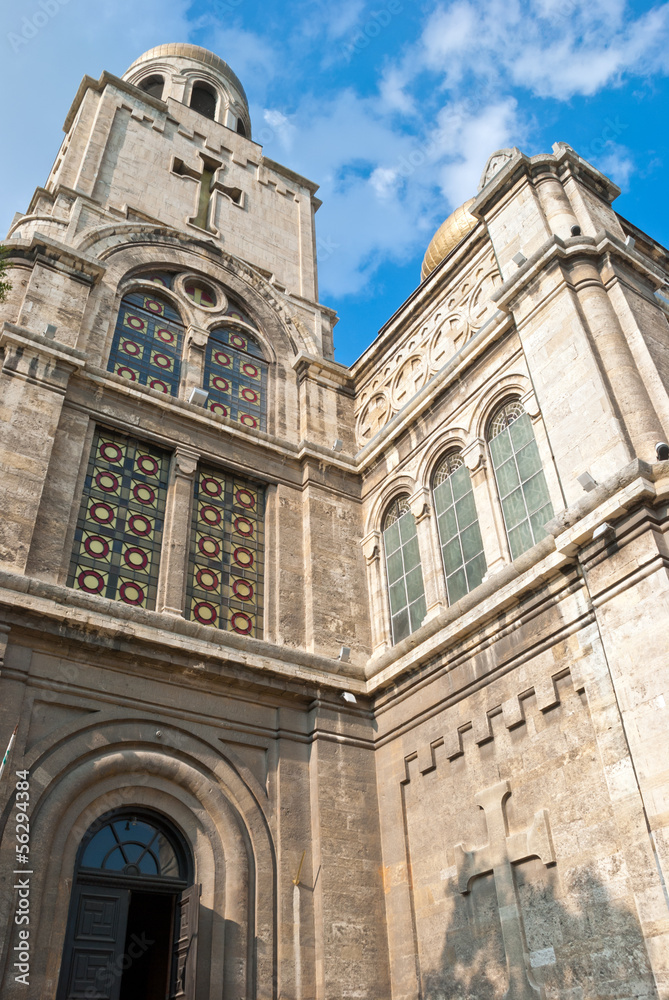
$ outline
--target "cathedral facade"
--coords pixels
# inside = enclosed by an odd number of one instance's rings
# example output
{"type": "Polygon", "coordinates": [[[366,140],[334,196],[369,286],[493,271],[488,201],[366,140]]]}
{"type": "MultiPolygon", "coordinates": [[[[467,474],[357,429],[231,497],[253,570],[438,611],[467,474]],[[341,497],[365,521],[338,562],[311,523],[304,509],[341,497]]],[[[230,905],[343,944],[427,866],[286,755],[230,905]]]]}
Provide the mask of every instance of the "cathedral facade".
{"type": "Polygon", "coordinates": [[[614,211],[615,185],[564,142],[538,157],[510,148],[491,155],[475,196],[446,220],[427,248],[420,284],[351,369],[334,361],[334,312],[318,302],[315,184],[266,157],[255,141],[243,86],[221,58],[196,46],[172,43],[148,51],[121,77],[84,78],[65,122],[65,137],[48,179],[7,234],[12,291],[0,309],[0,753],[9,748],[0,786],[0,976],[2,1000],[447,1000],[580,1000],[669,997],[669,544],[669,252],[614,211]]]}

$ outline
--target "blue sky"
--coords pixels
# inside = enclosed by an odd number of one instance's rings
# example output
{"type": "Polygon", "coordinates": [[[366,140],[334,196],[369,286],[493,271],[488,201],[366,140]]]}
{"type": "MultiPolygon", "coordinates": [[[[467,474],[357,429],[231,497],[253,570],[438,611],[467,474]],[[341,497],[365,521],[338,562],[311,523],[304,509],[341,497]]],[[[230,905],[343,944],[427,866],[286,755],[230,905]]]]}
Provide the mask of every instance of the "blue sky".
{"type": "Polygon", "coordinates": [[[0,11],[1,68],[4,98],[0,109],[4,154],[0,162],[0,232],[5,233],[16,210],[25,211],[35,186],[44,183],[60,143],[64,118],[84,73],[97,78],[104,68],[119,76],[144,50],[166,41],[188,41],[208,47],[227,60],[240,77],[248,93],[255,137],[263,142],[266,154],[319,183],[324,204],[318,215],[321,299],[339,311],[336,359],[350,365],[419,282],[421,261],[433,232],[452,209],[474,194],[488,155],[501,146],[517,145],[528,154],[548,152],[555,141],[565,140],[613,178],[622,189],[617,210],[666,245],[669,241],[669,215],[666,167],[669,162],[669,3],[654,4],[619,0],[435,0],[411,3],[407,0],[194,0],[15,0],[0,11]]]}

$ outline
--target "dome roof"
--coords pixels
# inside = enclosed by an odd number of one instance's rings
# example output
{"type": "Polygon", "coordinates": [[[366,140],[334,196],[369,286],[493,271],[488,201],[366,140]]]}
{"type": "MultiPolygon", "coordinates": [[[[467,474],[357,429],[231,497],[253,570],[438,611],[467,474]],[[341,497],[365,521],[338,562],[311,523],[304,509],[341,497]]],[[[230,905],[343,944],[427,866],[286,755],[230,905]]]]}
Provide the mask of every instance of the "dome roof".
{"type": "Polygon", "coordinates": [[[157,46],[149,50],[139,57],[129,68],[126,74],[146,62],[167,57],[177,57],[189,59],[200,63],[219,73],[233,85],[242,97],[248,109],[248,101],[243,86],[234,72],[226,62],[214,53],[200,46],[186,43],[169,43],[157,46]]]}
{"type": "Polygon", "coordinates": [[[469,210],[476,198],[472,198],[456,209],[442,224],[433,237],[427,249],[422,266],[422,279],[427,278],[434,270],[460,242],[468,234],[475,228],[479,220],[470,214],[469,210]]]}

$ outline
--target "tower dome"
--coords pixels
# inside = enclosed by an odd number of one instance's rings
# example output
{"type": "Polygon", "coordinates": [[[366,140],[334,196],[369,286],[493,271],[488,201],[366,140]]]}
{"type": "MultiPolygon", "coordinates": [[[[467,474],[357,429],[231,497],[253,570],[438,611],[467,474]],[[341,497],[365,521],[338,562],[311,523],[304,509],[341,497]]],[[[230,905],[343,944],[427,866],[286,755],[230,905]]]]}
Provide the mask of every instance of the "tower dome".
{"type": "Polygon", "coordinates": [[[187,43],[169,43],[154,47],[135,60],[123,76],[124,80],[137,86],[154,97],[164,100],[170,98],[186,104],[208,117],[236,130],[250,138],[250,120],[247,96],[240,80],[228,64],[216,54],[202,47],[187,43]]]}
{"type": "Polygon", "coordinates": [[[427,249],[422,266],[422,279],[425,280],[459,243],[467,235],[475,228],[479,220],[470,213],[469,209],[473,204],[476,198],[472,198],[456,209],[442,224],[433,237],[427,249]]]}

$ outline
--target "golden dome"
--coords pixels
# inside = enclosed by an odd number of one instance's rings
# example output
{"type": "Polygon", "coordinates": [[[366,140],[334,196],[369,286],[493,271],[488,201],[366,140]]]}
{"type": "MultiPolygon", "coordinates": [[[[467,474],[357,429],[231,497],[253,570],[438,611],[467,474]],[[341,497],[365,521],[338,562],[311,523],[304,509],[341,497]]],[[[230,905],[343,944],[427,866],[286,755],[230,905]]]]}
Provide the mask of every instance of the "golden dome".
{"type": "Polygon", "coordinates": [[[476,198],[472,198],[456,209],[442,224],[433,237],[427,249],[422,266],[422,279],[425,280],[432,272],[460,242],[468,234],[475,228],[479,220],[470,214],[469,210],[476,198]]]}

